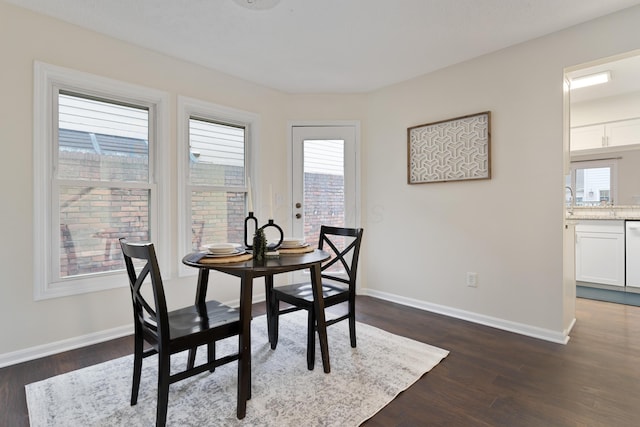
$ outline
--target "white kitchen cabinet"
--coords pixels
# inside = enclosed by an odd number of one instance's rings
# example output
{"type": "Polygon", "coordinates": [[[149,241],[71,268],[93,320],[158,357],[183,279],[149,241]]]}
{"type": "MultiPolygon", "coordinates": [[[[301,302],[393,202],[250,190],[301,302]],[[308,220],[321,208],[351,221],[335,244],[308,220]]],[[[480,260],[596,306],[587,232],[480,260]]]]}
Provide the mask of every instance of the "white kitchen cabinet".
{"type": "Polygon", "coordinates": [[[593,125],[576,127],[571,129],[570,147],[572,151],[597,148],[601,148],[604,146],[605,130],[604,124],[600,124],[598,125],[593,125]]]}
{"type": "Polygon", "coordinates": [[[608,123],[605,126],[605,132],[608,144],[608,146],[621,146],[635,144],[640,144],[640,119],[633,119],[631,120],[624,120],[608,123]]]}
{"type": "Polygon", "coordinates": [[[571,129],[571,139],[570,141],[571,151],[611,147],[618,147],[635,144],[640,144],[640,119],[630,119],[598,124],[575,127],[571,129]]]}
{"type": "Polygon", "coordinates": [[[624,221],[593,220],[581,222],[576,225],[576,281],[587,282],[615,286],[625,286],[625,244],[624,221]]]}

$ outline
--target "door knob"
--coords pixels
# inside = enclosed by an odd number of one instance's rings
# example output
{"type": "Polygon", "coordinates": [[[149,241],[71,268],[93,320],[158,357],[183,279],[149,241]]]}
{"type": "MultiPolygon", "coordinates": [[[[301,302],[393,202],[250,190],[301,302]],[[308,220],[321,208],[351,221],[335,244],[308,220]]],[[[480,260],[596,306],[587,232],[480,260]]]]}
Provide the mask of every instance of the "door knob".
{"type": "Polygon", "coordinates": [[[302,204],[301,206],[301,202],[300,204],[299,202],[295,204],[296,209],[297,208],[301,208],[302,204]]]}
{"type": "Polygon", "coordinates": [[[298,213],[295,215],[296,219],[299,219],[303,216],[299,213],[298,213]]]}

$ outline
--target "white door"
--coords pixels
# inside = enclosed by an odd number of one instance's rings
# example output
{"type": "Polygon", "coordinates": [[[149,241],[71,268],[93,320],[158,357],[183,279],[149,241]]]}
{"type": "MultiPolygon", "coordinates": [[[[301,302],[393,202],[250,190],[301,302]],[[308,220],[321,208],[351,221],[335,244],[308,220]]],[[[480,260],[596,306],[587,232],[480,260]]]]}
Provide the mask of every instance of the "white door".
{"type": "Polygon", "coordinates": [[[357,186],[358,181],[356,125],[338,126],[292,126],[292,185],[292,236],[304,238],[309,244],[317,245],[320,225],[327,225],[347,227],[356,227],[359,222],[359,192],[357,186]]]}

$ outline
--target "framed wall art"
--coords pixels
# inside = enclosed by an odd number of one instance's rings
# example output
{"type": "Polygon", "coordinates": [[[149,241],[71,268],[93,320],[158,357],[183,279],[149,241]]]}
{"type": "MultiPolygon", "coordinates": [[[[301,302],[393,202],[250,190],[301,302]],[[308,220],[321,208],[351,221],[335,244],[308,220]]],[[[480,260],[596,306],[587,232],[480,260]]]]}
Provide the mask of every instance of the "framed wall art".
{"type": "Polygon", "coordinates": [[[421,125],[408,128],[408,184],[414,184],[468,180],[491,179],[490,142],[490,111],[421,125]]]}

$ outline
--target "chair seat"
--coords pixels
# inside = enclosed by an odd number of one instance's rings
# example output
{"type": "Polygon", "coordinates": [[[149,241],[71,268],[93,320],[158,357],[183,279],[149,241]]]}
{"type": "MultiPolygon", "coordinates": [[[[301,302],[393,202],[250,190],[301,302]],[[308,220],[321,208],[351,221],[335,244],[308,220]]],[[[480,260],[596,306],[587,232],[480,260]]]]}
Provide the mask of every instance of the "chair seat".
{"type": "MultiPolygon", "coordinates": [[[[306,301],[311,306],[313,303],[314,299],[313,299],[312,286],[310,282],[303,282],[305,283],[300,283],[276,287],[272,290],[279,300],[287,302],[287,299],[291,298],[297,301],[302,300],[306,301]]],[[[332,305],[329,303],[338,296],[347,295],[349,291],[347,286],[340,285],[331,283],[326,280],[322,282],[322,291],[326,306],[332,305]]]]}
{"type": "Polygon", "coordinates": [[[172,349],[179,347],[183,344],[181,338],[189,337],[189,342],[193,341],[194,336],[199,334],[215,336],[217,340],[226,336],[238,335],[239,331],[239,311],[217,301],[212,300],[206,302],[206,315],[203,316],[195,305],[190,306],[168,312],[170,342],[172,349]],[[228,329],[222,328],[225,324],[230,326],[228,329]]]}

